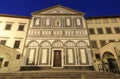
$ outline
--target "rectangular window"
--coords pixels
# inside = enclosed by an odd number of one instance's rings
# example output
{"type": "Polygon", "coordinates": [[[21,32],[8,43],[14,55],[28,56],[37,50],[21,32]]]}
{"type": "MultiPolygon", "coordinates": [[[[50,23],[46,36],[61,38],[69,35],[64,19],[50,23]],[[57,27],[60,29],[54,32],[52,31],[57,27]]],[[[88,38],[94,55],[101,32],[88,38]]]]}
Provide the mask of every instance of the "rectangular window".
{"type": "Polygon", "coordinates": [[[49,50],[45,48],[43,50],[42,48],[41,59],[41,64],[47,64],[48,60],[47,61],[48,57],[48,54],[49,50]]]}
{"type": "Polygon", "coordinates": [[[112,34],[112,32],[111,28],[106,28],[106,33],[108,34],[112,34]]]}
{"type": "Polygon", "coordinates": [[[81,23],[80,19],[75,19],[77,20],[77,24],[78,26],[82,24],[81,23]]]}
{"type": "Polygon", "coordinates": [[[16,59],[20,59],[20,55],[19,53],[16,57],[16,59]]]}
{"type": "Polygon", "coordinates": [[[67,50],[67,63],[70,64],[74,64],[74,56],[73,49],[69,48],[67,50]]]}
{"type": "Polygon", "coordinates": [[[19,25],[18,30],[19,31],[23,31],[24,29],[24,25],[19,25]]]}
{"type": "Polygon", "coordinates": [[[103,29],[101,28],[97,28],[98,34],[103,34],[103,29]]]}
{"type": "Polygon", "coordinates": [[[9,61],[5,61],[4,63],[4,67],[8,67],[9,63],[9,61]]]}
{"type": "Polygon", "coordinates": [[[46,19],[46,25],[50,25],[50,19],[46,19]]]}
{"type": "Polygon", "coordinates": [[[6,44],[6,40],[2,40],[1,39],[0,44],[5,45],[6,44]]]}
{"type": "Polygon", "coordinates": [[[39,18],[35,18],[35,25],[39,25],[40,23],[40,19],[39,18]]]}
{"type": "Polygon", "coordinates": [[[18,39],[16,42],[15,40],[14,47],[15,48],[19,48],[20,44],[20,41],[18,39]]]}
{"type": "Polygon", "coordinates": [[[86,49],[79,49],[80,51],[80,59],[81,57],[80,61],[81,59],[81,64],[87,64],[87,58],[86,53],[86,49]]]}
{"type": "Polygon", "coordinates": [[[31,65],[29,64],[33,65],[35,63],[34,59],[35,61],[35,55],[36,49],[31,49],[30,48],[29,53],[27,64],[28,64],[31,65]]]}
{"type": "Polygon", "coordinates": [[[105,45],[106,43],[106,41],[104,40],[100,40],[100,43],[101,47],[105,45]]]}
{"type": "Polygon", "coordinates": [[[95,32],[93,28],[90,28],[89,31],[90,34],[95,34],[95,32]]]}
{"type": "Polygon", "coordinates": [[[10,30],[12,25],[13,24],[6,24],[5,30],[10,30]]]}
{"type": "Polygon", "coordinates": [[[97,48],[98,46],[97,47],[97,42],[94,40],[92,40],[91,43],[91,47],[93,48],[97,48]]]}
{"type": "Polygon", "coordinates": [[[116,33],[120,33],[120,27],[116,27],[114,28],[115,32],[116,33]]]}
{"type": "Polygon", "coordinates": [[[68,27],[70,24],[70,19],[66,19],[68,27]]]}

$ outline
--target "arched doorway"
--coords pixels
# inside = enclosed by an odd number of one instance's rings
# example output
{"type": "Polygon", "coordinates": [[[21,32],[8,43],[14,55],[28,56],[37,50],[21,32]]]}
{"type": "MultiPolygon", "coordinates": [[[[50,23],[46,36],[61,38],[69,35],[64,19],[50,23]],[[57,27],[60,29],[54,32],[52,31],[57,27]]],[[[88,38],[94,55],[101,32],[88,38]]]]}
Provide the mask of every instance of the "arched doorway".
{"type": "Polygon", "coordinates": [[[107,51],[106,53],[105,51],[102,57],[102,58],[104,62],[105,67],[106,65],[105,69],[106,67],[106,71],[113,72],[118,72],[119,71],[118,64],[113,54],[112,53],[107,51]]]}

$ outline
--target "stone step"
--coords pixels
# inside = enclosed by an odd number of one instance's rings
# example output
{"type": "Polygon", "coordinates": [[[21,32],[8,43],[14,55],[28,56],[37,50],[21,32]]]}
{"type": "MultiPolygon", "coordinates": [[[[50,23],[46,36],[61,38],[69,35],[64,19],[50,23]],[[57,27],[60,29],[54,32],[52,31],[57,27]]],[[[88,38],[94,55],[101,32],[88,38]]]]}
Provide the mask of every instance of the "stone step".
{"type": "Polygon", "coordinates": [[[82,77],[86,77],[86,79],[120,79],[120,75],[118,74],[116,74],[108,72],[104,72],[90,71],[84,71],[70,70],[62,70],[64,71],[59,70],[55,70],[51,71],[52,70],[48,70],[46,71],[24,71],[20,72],[6,73],[0,73],[0,79],[82,79],[82,77]]]}

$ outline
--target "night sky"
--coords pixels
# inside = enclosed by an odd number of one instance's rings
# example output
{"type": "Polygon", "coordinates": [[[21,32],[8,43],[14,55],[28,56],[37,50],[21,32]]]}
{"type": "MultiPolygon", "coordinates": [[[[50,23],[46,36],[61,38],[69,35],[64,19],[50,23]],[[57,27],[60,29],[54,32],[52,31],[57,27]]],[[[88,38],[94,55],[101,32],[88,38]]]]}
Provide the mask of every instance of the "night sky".
{"type": "Polygon", "coordinates": [[[58,5],[62,5],[76,10],[86,13],[85,17],[86,15],[87,17],[96,16],[113,16],[120,15],[120,0],[0,0],[0,14],[9,14],[16,15],[27,16],[31,16],[31,14],[30,13],[46,8],[60,4],[58,5]]]}

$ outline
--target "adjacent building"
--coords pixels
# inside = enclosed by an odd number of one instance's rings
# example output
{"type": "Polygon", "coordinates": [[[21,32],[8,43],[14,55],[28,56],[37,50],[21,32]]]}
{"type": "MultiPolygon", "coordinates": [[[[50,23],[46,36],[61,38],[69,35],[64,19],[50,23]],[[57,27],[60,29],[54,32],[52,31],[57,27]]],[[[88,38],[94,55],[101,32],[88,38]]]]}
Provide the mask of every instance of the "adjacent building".
{"type": "MultiPolygon", "coordinates": [[[[120,47],[119,48],[120,40],[120,16],[104,16],[102,17],[90,17],[86,18],[86,21],[87,25],[90,38],[92,51],[94,55],[94,62],[96,62],[97,58],[97,57],[102,59],[100,60],[104,62],[101,63],[105,64],[102,66],[107,66],[105,67],[107,68],[103,70],[110,70],[110,66],[111,62],[115,64],[116,65],[118,66],[115,68],[118,68],[117,70],[119,70],[120,68],[117,67],[120,65],[116,63],[120,63],[119,61],[120,47]]],[[[98,66],[100,63],[99,61],[98,66]]]]}
{"type": "Polygon", "coordinates": [[[0,14],[0,44],[8,46],[15,49],[21,53],[22,55],[23,52],[25,41],[28,28],[29,24],[29,22],[30,18],[25,16],[18,16],[14,15],[0,14]]]}

